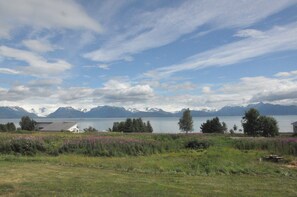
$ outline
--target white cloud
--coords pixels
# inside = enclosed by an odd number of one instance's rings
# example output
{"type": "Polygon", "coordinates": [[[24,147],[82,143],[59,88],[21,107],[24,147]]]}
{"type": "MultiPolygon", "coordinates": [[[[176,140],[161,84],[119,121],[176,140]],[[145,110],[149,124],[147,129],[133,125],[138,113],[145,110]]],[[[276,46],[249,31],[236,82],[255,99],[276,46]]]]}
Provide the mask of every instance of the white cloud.
{"type": "MultiPolygon", "coordinates": [[[[62,87],[62,81],[54,78],[42,79],[30,81],[26,84],[16,84],[8,89],[0,87],[0,101],[5,104],[25,106],[30,109],[33,107],[36,109],[46,106],[50,106],[52,110],[55,106],[71,106],[79,108],[88,108],[100,105],[111,105],[129,107],[143,109],[146,107],[157,107],[165,110],[174,111],[188,107],[192,109],[217,109],[227,105],[245,105],[254,102],[268,102],[282,104],[297,104],[297,79],[293,76],[285,78],[279,77],[268,77],[259,76],[255,77],[245,77],[232,83],[207,85],[202,86],[203,94],[184,94],[186,93],[165,94],[155,91],[149,84],[134,84],[127,80],[112,79],[104,83],[103,87],[96,88],[82,87],[62,87]]],[[[161,85],[155,84],[156,88],[161,85]]]]}
{"type": "Polygon", "coordinates": [[[0,24],[1,28],[0,33],[0,37],[8,38],[11,31],[15,28],[23,26],[29,26],[39,28],[43,28],[50,29],[54,28],[77,29],[84,29],[91,30],[95,32],[100,32],[102,29],[100,25],[93,19],[88,16],[81,6],[74,1],[70,0],[60,1],[62,0],[49,0],[51,1],[43,0],[0,0],[0,17],[1,19],[0,24]]]}
{"type": "Polygon", "coordinates": [[[202,88],[202,92],[206,94],[212,93],[211,87],[207,86],[205,86],[202,88]]]}
{"type": "Polygon", "coordinates": [[[285,99],[289,102],[297,101],[297,94],[292,93],[297,91],[297,80],[294,78],[274,78],[264,77],[258,76],[260,77],[249,77],[241,78],[240,82],[235,84],[228,84],[224,85],[221,89],[222,93],[227,95],[230,94],[236,94],[239,98],[244,99],[247,103],[252,102],[272,102],[270,101],[278,102],[285,99]]]}
{"type": "Polygon", "coordinates": [[[297,23],[292,23],[282,27],[275,27],[270,30],[263,32],[264,36],[258,37],[249,37],[245,39],[229,44],[224,45],[215,49],[210,50],[202,53],[197,54],[186,59],[183,63],[157,69],[149,71],[144,75],[154,78],[162,78],[166,76],[169,76],[177,72],[189,70],[193,70],[202,69],[208,67],[221,66],[225,66],[230,65],[244,61],[257,57],[271,53],[292,50],[297,50],[297,41],[296,37],[297,33],[297,23]]]}
{"type": "Polygon", "coordinates": [[[105,64],[99,64],[98,67],[102,69],[107,70],[109,69],[109,65],[105,64]]]}
{"type": "Polygon", "coordinates": [[[5,68],[0,68],[0,73],[3,74],[19,74],[19,71],[13,69],[5,68]]]}
{"type": "Polygon", "coordinates": [[[48,87],[53,86],[61,85],[63,81],[61,78],[45,78],[41,79],[29,81],[28,85],[31,87],[40,87],[44,88],[48,87]]]}
{"type": "Polygon", "coordinates": [[[0,46],[0,56],[2,56],[7,59],[12,59],[24,62],[28,65],[26,65],[18,67],[18,70],[29,75],[37,75],[44,76],[52,74],[60,74],[64,71],[69,69],[73,66],[67,62],[63,60],[55,60],[49,61],[40,56],[28,51],[16,49],[5,46],[0,46]]]}
{"type": "Polygon", "coordinates": [[[131,18],[129,29],[125,25],[123,28],[119,28],[117,35],[112,35],[110,39],[100,48],[84,55],[84,57],[95,61],[104,62],[110,62],[118,60],[124,60],[131,57],[133,55],[149,49],[159,47],[174,42],[182,36],[192,32],[196,30],[200,27],[207,24],[213,25],[217,28],[240,27],[244,27],[261,20],[268,16],[281,10],[297,2],[294,0],[285,0],[281,1],[275,0],[263,0],[252,3],[249,1],[227,0],[215,1],[217,0],[201,1],[189,0],[176,7],[166,8],[161,8],[153,11],[139,12],[137,16],[133,16],[133,21],[131,18]]]}
{"type": "Polygon", "coordinates": [[[295,71],[285,72],[280,72],[274,75],[277,77],[286,77],[297,76],[297,70],[293,70],[295,71]]]}
{"type": "Polygon", "coordinates": [[[97,89],[94,93],[94,95],[101,96],[102,99],[109,103],[135,103],[144,102],[152,97],[153,97],[154,93],[152,88],[148,85],[133,85],[129,82],[126,81],[110,80],[105,83],[103,88],[97,89]]]}
{"type": "Polygon", "coordinates": [[[250,37],[255,38],[263,37],[264,36],[263,32],[255,29],[243,29],[245,30],[241,30],[237,32],[234,36],[237,37],[241,37],[246,38],[250,37]]]}
{"type": "Polygon", "coordinates": [[[24,46],[25,46],[32,51],[37,52],[43,53],[46,52],[54,51],[57,47],[54,46],[47,41],[45,40],[35,40],[29,39],[31,40],[23,40],[22,42],[24,46]]]}

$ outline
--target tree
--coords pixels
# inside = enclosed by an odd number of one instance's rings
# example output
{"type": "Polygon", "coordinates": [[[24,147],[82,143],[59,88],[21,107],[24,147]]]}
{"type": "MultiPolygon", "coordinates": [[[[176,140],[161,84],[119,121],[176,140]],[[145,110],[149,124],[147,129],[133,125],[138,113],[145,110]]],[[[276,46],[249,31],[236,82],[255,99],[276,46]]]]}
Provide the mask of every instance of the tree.
{"type": "Polygon", "coordinates": [[[252,108],[247,111],[242,119],[242,125],[244,130],[244,134],[250,135],[251,136],[255,136],[259,134],[258,132],[259,130],[259,125],[258,121],[260,116],[260,113],[254,108],[252,108]]]}
{"type": "Polygon", "coordinates": [[[222,122],[222,129],[223,133],[227,133],[228,128],[227,127],[226,123],[224,122],[222,122]]]}
{"type": "Polygon", "coordinates": [[[147,121],[147,132],[152,133],[153,131],[153,129],[150,123],[150,121],[147,121]]]}
{"type": "Polygon", "coordinates": [[[14,123],[10,122],[9,121],[6,125],[8,131],[16,131],[16,127],[14,123]]]}
{"type": "Polygon", "coordinates": [[[260,117],[258,121],[259,123],[259,129],[260,135],[264,136],[265,137],[273,137],[278,135],[279,133],[279,129],[277,123],[277,122],[273,117],[261,116],[260,117]]]}
{"type": "Polygon", "coordinates": [[[133,131],[132,126],[132,119],[131,118],[127,118],[125,122],[125,127],[124,125],[125,129],[124,127],[124,132],[132,132],[133,131]]]}
{"type": "Polygon", "coordinates": [[[261,116],[259,112],[255,109],[253,108],[246,112],[245,111],[245,115],[242,120],[242,124],[244,131],[245,134],[252,136],[260,136],[271,137],[275,136],[279,134],[279,130],[278,127],[277,122],[273,117],[261,116]]]}
{"type": "Polygon", "coordinates": [[[202,124],[200,128],[201,128],[202,133],[225,133],[227,130],[227,126],[225,122],[223,122],[221,123],[218,117],[216,117],[211,120],[207,120],[206,122],[202,124]]]}
{"type": "Polygon", "coordinates": [[[35,130],[35,127],[37,123],[35,122],[37,121],[35,121],[28,116],[23,116],[21,119],[20,123],[19,123],[21,127],[22,130],[26,130],[31,131],[35,130]]]}
{"type": "Polygon", "coordinates": [[[183,115],[181,119],[180,118],[178,125],[179,123],[179,126],[180,130],[187,133],[193,131],[193,122],[190,110],[188,109],[186,109],[183,113],[183,115]]]}
{"type": "Polygon", "coordinates": [[[236,124],[234,124],[233,129],[235,131],[237,131],[237,127],[238,128],[236,124]]]}
{"type": "Polygon", "coordinates": [[[143,122],[141,118],[133,119],[127,118],[126,121],[116,122],[113,123],[113,125],[112,130],[110,127],[109,131],[114,132],[153,132],[153,129],[149,121],[146,122],[148,123],[143,122]]]}

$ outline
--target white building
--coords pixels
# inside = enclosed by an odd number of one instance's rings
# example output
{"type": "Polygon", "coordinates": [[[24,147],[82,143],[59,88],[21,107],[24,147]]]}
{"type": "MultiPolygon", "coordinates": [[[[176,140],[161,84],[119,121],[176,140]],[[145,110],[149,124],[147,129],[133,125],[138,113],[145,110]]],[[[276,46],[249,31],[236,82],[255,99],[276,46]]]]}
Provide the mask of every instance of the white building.
{"type": "Polygon", "coordinates": [[[80,131],[76,122],[37,122],[36,128],[40,131],[47,131],[51,132],[64,131],[69,131],[75,133],[80,133],[80,131]]]}

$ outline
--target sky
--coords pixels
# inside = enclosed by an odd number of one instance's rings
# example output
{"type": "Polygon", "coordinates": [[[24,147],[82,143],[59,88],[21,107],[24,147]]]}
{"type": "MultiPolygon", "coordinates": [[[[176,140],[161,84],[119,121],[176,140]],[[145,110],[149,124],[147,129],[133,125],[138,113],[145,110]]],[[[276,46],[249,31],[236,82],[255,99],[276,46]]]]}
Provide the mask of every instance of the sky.
{"type": "Polygon", "coordinates": [[[177,111],[184,108],[197,109],[219,109],[224,106],[246,105],[259,102],[288,105],[297,105],[297,0],[146,0],[142,1],[132,0],[91,0],[87,1],[81,0],[0,0],[0,106],[20,106],[30,111],[42,114],[49,113],[62,106],[71,106],[77,109],[88,109],[98,106],[107,105],[144,110],[146,107],[161,108],[168,111],[177,111]]]}

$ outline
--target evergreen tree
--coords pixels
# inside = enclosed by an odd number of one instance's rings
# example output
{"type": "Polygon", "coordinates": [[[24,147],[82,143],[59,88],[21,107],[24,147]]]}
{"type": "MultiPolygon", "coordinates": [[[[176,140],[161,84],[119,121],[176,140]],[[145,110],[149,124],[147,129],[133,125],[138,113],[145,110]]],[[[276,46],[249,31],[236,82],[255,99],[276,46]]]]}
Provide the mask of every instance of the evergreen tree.
{"type": "Polygon", "coordinates": [[[20,123],[19,123],[21,127],[22,130],[26,130],[31,131],[35,130],[35,127],[37,123],[35,122],[37,121],[35,121],[28,116],[23,116],[21,119],[20,123]]]}
{"type": "Polygon", "coordinates": [[[124,130],[122,131],[127,132],[132,132],[133,128],[132,130],[132,122],[131,118],[127,118],[125,122],[124,130]]]}
{"type": "Polygon", "coordinates": [[[147,123],[143,122],[141,118],[133,119],[127,118],[126,121],[118,122],[114,122],[113,125],[112,130],[110,127],[109,131],[114,132],[153,132],[153,128],[151,126],[149,120],[147,123]]]}
{"type": "Polygon", "coordinates": [[[150,121],[147,121],[147,129],[149,133],[152,133],[153,131],[153,129],[150,123],[150,121]]]}
{"type": "Polygon", "coordinates": [[[211,120],[207,120],[206,123],[203,123],[200,128],[203,133],[223,133],[227,131],[227,126],[225,122],[223,122],[221,123],[218,117],[216,117],[211,120]]]}
{"type": "Polygon", "coordinates": [[[183,115],[181,119],[180,118],[178,125],[179,123],[179,126],[180,130],[187,133],[193,131],[193,122],[190,110],[188,109],[186,109],[183,113],[183,115]]]}

